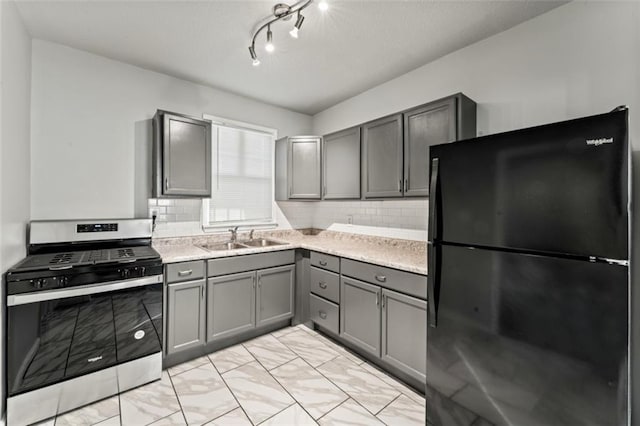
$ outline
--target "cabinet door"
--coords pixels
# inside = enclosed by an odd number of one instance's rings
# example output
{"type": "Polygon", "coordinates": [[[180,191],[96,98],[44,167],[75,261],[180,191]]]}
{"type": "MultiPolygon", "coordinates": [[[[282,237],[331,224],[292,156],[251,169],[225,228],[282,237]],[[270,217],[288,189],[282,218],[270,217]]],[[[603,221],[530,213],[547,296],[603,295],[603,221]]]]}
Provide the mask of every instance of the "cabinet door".
{"type": "Polygon", "coordinates": [[[321,157],[320,153],[321,143],[321,138],[317,137],[291,137],[289,140],[289,159],[288,163],[289,173],[289,198],[316,199],[321,199],[321,157]]]}
{"type": "Polygon", "coordinates": [[[162,194],[167,195],[173,195],[211,197],[211,122],[193,119],[177,115],[165,113],[163,119],[163,173],[164,181],[162,194]]]}
{"type": "Polygon", "coordinates": [[[426,314],[427,302],[422,300],[388,290],[382,289],[382,336],[381,353],[382,359],[419,380],[425,383],[426,357],[426,329],[427,319],[426,314]]]}
{"type": "Polygon", "coordinates": [[[429,158],[429,146],[449,142],[456,140],[456,122],[457,118],[456,107],[456,98],[450,98],[443,101],[419,107],[404,113],[404,196],[428,196],[429,174],[430,169],[429,158]]]}
{"type": "Polygon", "coordinates": [[[361,182],[360,159],[360,127],[349,129],[323,137],[323,199],[345,199],[360,198],[361,182]]]}
{"type": "Polygon", "coordinates": [[[245,272],[237,274],[227,275],[208,279],[207,286],[207,342],[243,332],[255,328],[255,294],[256,272],[245,272]]]}
{"type": "Polygon", "coordinates": [[[381,291],[380,287],[342,276],[341,284],[340,309],[340,336],[364,350],[378,357],[380,356],[380,320],[381,316],[380,307],[380,299],[381,291]]]}
{"type": "Polygon", "coordinates": [[[168,316],[167,353],[171,354],[197,346],[203,345],[205,341],[205,301],[204,297],[205,285],[205,279],[200,280],[168,285],[168,307],[167,312],[168,316]]]}
{"type": "Polygon", "coordinates": [[[363,155],[362,161],[363,179],[363,198],[394,197],[402,197],[403,164],[402,115],[398,114],[362,125],[363,155]]]}
{"type": "Polygon", "coordinates": [[[256,309],[257,326],[265,325],[285,319],[293,317],[294,311],[294,291],[295,265],[284,266],[257,271],[257,281],[258,281],[256,309]]]}

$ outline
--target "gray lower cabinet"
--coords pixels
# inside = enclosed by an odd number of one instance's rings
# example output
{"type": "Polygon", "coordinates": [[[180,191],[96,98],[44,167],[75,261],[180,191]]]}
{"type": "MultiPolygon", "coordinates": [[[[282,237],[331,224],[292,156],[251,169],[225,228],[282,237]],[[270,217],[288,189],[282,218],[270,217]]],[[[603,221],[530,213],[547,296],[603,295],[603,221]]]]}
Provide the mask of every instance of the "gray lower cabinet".
{"type": "Polygon", "coordinates": [[[381,315],[380,304],[381,288],[367,283],[346,277],[342,277],[340,289],[340,336],[354,345],[371,354],[380,357],[381,329],[380,325],[381,315]]]}
{"type": "Polygon", "coordinates": [[[256,276],[254,271],[240,273],[211,278],[207,282],[207,342],[244,332],[253,329],[255,325],[255,292],[256,276]]]}
{"type": "Polygon", "coordinates": [[[168,298],[167,317],[168,315],[167,323],[168,327],[167,334],[167,354],[171,354],[191,348],[203,345],[205,342],[205,321],[206,316],[205,307],[205,279],[172,284],[167,285],[168,298]]]}
{"type": "Polygon", "coordinates": [[[402,114],[397,114],[367,123],[362,126],[362,144],[363,148],[362,163],[362,198],[403,197],[403,147],[402,114]]]}
{"type": "Polygon", "coordinates": [[[422,300],[382,288],[382,297],[381,358],[388,363],[423,382],[426,380],[426,346],[427,302],[422,300]]]}
{"type": "Polygon", "coordinates": [[[295,272],[295,265],[288,265],[279,267],[261,270],[257,271],[256,314],[256,326],[260,326],[270,324],[285,319],[293,317],[294,311],[294,294],[295,272]]]}
{"type": "Polygon", "coordinates": [[[323,155],[323,199],[356,199],[360,198],[361,190],[360,184],[361,180],[360,167],[360,127],[356,127],[328,135],[323,137],[322,151],[323,155]]]}

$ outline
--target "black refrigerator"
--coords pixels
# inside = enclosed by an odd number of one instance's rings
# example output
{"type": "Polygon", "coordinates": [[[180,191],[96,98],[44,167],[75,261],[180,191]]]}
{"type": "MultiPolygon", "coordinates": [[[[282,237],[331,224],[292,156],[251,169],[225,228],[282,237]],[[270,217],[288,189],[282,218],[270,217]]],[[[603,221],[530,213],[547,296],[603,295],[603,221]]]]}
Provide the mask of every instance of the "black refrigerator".
{"type": "Polygon", "coordinates": [[[427,422],[432,425],[588,425],[609,426],[629,424],[629,324],[630,162],[628,138],[628,110],[623,106],[609,113],[435,146],[430,149],[431,166],[428,241],[427,422]]]}

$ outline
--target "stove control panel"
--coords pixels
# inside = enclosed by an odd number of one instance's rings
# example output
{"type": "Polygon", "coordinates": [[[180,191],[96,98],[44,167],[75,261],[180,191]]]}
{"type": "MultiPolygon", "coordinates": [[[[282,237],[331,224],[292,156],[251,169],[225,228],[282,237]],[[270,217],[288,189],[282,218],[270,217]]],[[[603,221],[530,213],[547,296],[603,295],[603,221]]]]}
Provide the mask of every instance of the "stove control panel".
{"type": "Polygon", "coordinates": [[[121,268],[117,271],[122,279],[128,279],[135,278],[144,277],[146,273],[146,267],[142,266],[137,266],[135,267],[131,267],[121,268]]]}
{"type": "Polygon", "coordinates": [[[53,289],[57,288],[64,287],[68,284],[69,278],[66,276],[51,276],[53,277],[37,278],[28,281],[32,288],[38,290],[44,290],[53,289]]]}
{"type": "Polygon", "coordinates": [[[100,232],[118,232],[118,223],[92,223],[90,224],[77,224],[76,229],[77,233],[100,232]]]}

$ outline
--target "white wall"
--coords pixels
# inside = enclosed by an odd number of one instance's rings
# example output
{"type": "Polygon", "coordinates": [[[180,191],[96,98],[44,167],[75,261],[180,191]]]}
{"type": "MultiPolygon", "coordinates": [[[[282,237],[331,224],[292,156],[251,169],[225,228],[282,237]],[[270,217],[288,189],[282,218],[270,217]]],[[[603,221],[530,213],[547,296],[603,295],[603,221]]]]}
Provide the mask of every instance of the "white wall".
{"type": "MultiPolygon", "coordinates": [[[[25,255],[26,227],[30,214],[30,146],[29,142],[30,130],[31,40],[13,2],[3,0],[0,4],[0,162],[0,270],[2,274],[25,255]]],[[[0,312],[0,383],[4,383],[4,313],[0,312]]],[[[0,412],[4,412],[4,386],[0,390],[0,412]]],[[[0,300],[4,300],[4,284],[0,289],[0,300]]]]}
{"type": "Polygon", "coordinates": [[[150,182],[150,119],[158,108],[199,116],[204,113],[277,128],[280,135],[308,133],[311,129],[311,117],[219,90],[196,84],[46,41],[33,40],[32,92],[32,182],[31,211],[32,219],[56,219],[147,216],[150,182]]]}
{"type": "MultiPolygon", "coordinates": [[[[607,111],[621,104],[630,105],[636,135],[640,124],[640,101],[638,72],[640,67],[640,5],[636,2],[582,2],[574,1],[499,34],[462,49],[338,104],[314,116],[314,133],[321,134],[337,130],[458,92],[463,92],[478,103],[478,130],[480,134],[493,133],[607,111]]],[[[640,137],[634,145],[640,148],[640,137]]]]}

